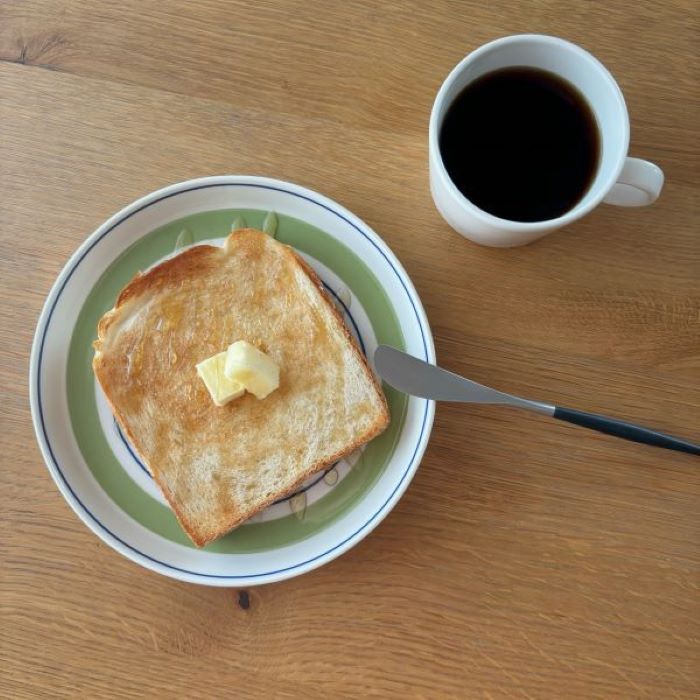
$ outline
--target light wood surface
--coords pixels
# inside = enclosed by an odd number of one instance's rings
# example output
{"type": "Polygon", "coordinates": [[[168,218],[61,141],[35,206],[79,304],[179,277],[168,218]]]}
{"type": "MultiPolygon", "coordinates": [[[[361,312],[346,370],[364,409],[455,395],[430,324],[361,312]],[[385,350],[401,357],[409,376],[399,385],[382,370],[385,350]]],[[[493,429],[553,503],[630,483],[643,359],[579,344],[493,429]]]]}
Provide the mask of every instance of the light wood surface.
{"type": "Polygon", "coordinates": [[[698,10],[693,2],[580,3],[374,2],[100,2],[7,0],[0,2],[0,528],[0,697],[275,697],[692,698],[700,692],[699,460],[695,457],[639,446],[506,409],[440,405],[429,450],[412,485],[393,513],[362,543],[333,563],[298,579],[248,591],[249,609],[239,605],[241,591],[189,586],[140,569],[101,543],[77,519],[52,484],[34,440],[27,397],[28,355],[34,327],[47,291],[70,254],[104,219],[135,198],[166,184],[197,176],[224,173],[262,174],[298,182],[335,198],[369,223],[392,247],[414,280],[432,323],[440,364],[486,383],[531,397],[626,417],[697,440],[700,436],[700,242],[698,196],[698,10]],[[441,81],[461,56],[491,38],[526,31],[563,35],[592,51],[613,71],[625,93],[633,122],[631,154],[657,161],[668,181],[660,201],[648,209],[600,208],[582,222],[524,249],[492,250],[471,245],[449,229],[432,206],[427,183],[426,152],[428,111],[441,81]]]}

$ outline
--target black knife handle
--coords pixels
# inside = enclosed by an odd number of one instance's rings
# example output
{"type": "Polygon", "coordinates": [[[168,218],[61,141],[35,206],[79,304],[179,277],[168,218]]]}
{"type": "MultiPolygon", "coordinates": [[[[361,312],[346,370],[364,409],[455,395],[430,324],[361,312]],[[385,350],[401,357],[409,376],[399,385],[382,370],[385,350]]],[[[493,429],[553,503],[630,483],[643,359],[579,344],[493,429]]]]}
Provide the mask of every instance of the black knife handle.
{"type": "Polygon", "coordinates": [[[696,455],[700,455],[700,446],[684,440],[640,426],[604,416],[556,406],[553,417],[587,428],[632,441],[696,455]]]}

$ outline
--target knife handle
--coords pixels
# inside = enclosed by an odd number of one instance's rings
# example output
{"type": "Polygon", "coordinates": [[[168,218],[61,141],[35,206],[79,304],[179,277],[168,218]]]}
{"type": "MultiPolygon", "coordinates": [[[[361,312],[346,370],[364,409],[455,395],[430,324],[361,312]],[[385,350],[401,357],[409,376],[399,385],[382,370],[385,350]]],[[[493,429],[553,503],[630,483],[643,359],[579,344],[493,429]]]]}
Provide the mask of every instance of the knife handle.
{"type": "Polygon", "coordinates": [[[646,444],[696,455],[700,455],[700,446],[696,444],[659,432],[627,422],[600,415],[562,407],[555,407],[553,417],[564,421],[611,435],[635,442],[646,444]]]}

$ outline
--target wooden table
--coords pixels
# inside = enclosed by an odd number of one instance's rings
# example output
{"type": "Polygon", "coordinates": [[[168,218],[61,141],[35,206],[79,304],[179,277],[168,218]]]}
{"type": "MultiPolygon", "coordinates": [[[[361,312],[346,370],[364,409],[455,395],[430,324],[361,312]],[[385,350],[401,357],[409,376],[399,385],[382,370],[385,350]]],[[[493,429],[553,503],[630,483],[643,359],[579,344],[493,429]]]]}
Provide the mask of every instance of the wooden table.
{"type": "Polygon", "coordinates": [[[509,391],[627,417],[698,440],[700,424],[698,157],[697,7],[690,2],[584,3],[576,2],[490,3],[224,2],[4,0],[0,5],[0,364],[1,544],[0,697],[282,697],[690,698],[700,691],[698,564],[700,552],[699,459],[627,443],[513,410],[440,405],[430,446],[418,475],[397,508],[371,536],[332,564],[297,579],[249,591],[249,608],[240,605],[239,591],[189,586],[140,569],[105,546],[79,522],[54,487],[35,444],[27,399],[28,354],[37,316],[51,284],[73,250],[105,218],[135,198],[167,183],[218,173],[262,174],[299,182],[339,200],[379,232],[402,260],[425,303],[442,365],[509,391]],[[666,172],[667,186],[656,206],[635,210],[601,207],[584,221],[526,248],[493,251],[464,241],[441,220],[431,203],[426,172],[427,121],[433,97],[446,73],[466,52],[495,37],[527,30],[562,35],[593,51],[615,74],[627,98],[633,124],[632,153],[656,161],[666,172]]]}

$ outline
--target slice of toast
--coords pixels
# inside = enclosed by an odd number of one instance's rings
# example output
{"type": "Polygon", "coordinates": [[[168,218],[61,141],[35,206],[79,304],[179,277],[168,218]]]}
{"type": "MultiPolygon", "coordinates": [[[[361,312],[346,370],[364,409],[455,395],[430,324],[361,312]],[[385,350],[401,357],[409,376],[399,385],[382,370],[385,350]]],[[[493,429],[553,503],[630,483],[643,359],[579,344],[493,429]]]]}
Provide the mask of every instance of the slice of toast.
{"type": "Polygon", "coordinates": [[[221,536],[274,501],[294,490],[307,478],[352,451],[384,430],[390,421],[387,406],[380,387],[314,272],[293,250],[258,230],[244,229],[230,234],[223,248],[209,245],[194,246],[137,276],[121,292],[114,307],[98,323],[93,369],[122,429],[143,460],[192,541],[199,547],[221,536]],[[195,364],[221,351],[237,340],[247,340],[269,355],[280,367],[280,387],[262,401],[249,394],[217,408],[195,370],[195,364]]]}

